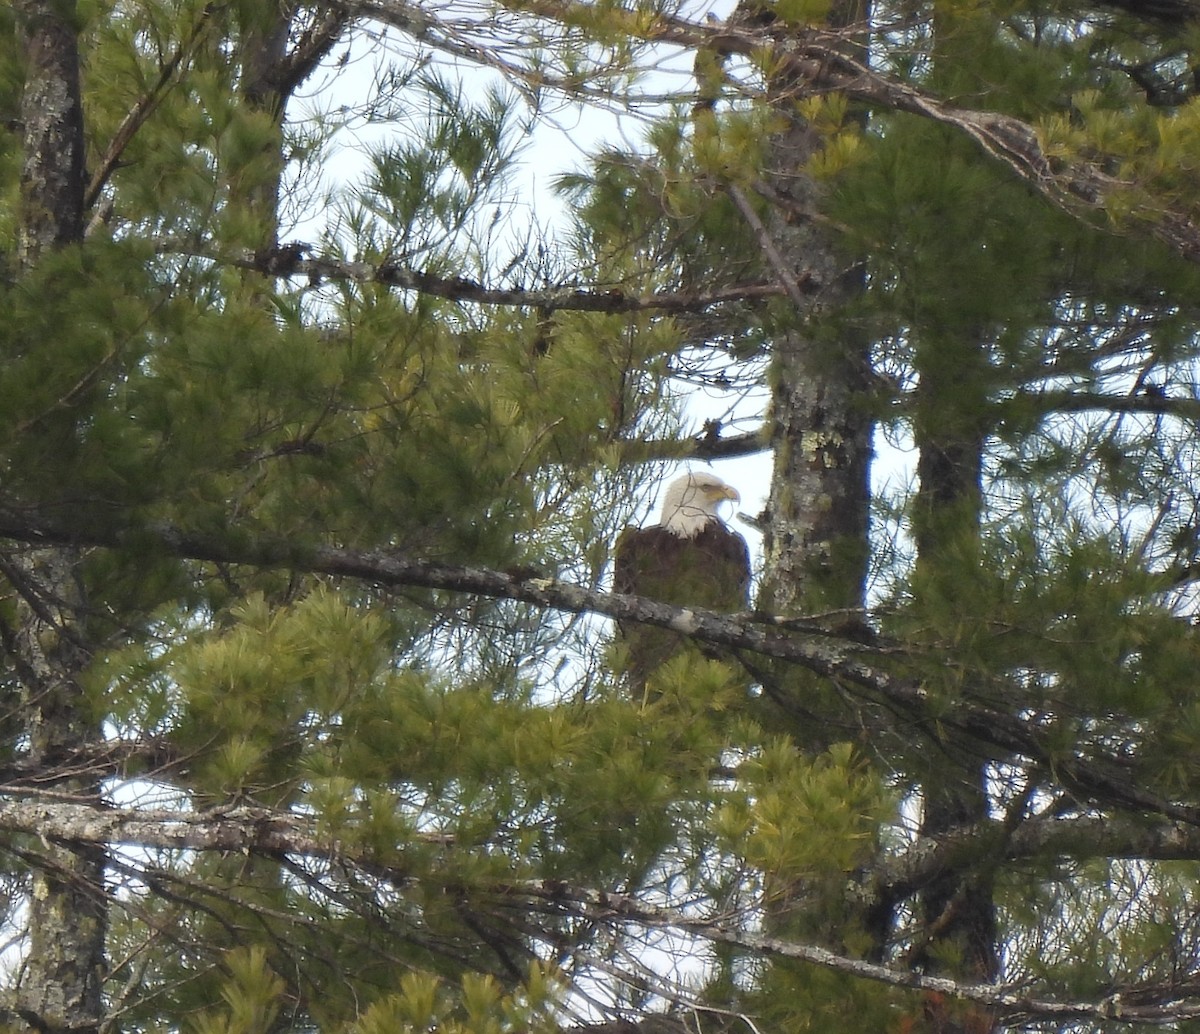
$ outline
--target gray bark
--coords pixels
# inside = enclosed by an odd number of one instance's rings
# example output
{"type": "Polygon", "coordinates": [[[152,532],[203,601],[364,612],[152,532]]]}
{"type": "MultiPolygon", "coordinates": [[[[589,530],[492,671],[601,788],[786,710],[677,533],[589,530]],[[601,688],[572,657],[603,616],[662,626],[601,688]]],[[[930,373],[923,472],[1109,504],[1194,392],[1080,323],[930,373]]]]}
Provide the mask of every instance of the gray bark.
{"type": "MultiPolygon", "coordinates": [[[[79,579],[80,553],[69,545],[12,549],[2,565],[16,598],[16,627],[11,643],[30,762],[57,792],[82,800],[96,799],[100,789],[94,776],[81,778],[59,772],[58,765],[98,736],[85,710],[79,679],[91,656],[82,623],[86,599],[79,579]]],[[[19,41],[27,63],[21,109],[24,128],[18,258],[22,271],[29,272],[47,253],[81,239],[84,183],[84,141],[74,4],[52,0],[25,0],[17,6],[19,41]]],[[[29,916],[28,954],[16,996],[16,1012],[33,1030],[82,1032],[98,1030],[101,1022],[107,906],[104,887],[105,851],[103,846],[69,847],[43,839],[39,850],[28,852],[33,864],[29,916]]],[[[46,433],[71,433],[56,427],[46,433]]]]}
{"type": "Polygon", "coordinates": [[[16,5],[21,49],[26,63],[26,77],[22,94],[21,117],[24,129],[18,261],[27,268],[46,250],[79,240],[82,226],[84,147],[78,52],[73,23],[74,3],[56,3],[51,0],[24,0],[16,5]]]}
{"type": "MultiPolygon", "coordinates": [[[[830,609],[862,608],[868,552],[869,472],[873,415],[867,402],[870,386],[867,343],[859,334],[814,329],[819,318],[840,311],[861,291],[861,271],[839,254],[831,228],[808,214],[820,211],[822,186],[802,170],[823,145],[818,134],[795,111],[794,98],[807,87],[789,68],[770,84],[777,109],[789,123],[772,143],[772,169],[767,186],[774,203],[764,230],[773,247],[778,276],[803,291],[793,325],[773,342],[770,436],[775,458],[765,531],[766,575],[759,607],[783,615],[830,609]]],[[[866,23],[865,4],[855,0],[834,4],[830,22],[842,26],[866,23]]],[[[842,46],[853,49],[852,34],[842,46]]]]}

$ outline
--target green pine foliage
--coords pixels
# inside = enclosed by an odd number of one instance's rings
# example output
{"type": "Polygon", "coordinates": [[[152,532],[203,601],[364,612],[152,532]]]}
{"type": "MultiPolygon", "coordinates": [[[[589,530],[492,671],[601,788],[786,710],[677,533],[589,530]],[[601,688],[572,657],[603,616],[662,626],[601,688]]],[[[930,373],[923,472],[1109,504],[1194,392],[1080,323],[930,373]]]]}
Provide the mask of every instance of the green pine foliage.
{"type": "MultiPolygon", "coordinates": [[[[1194,50],[1200,31],[1120,9],[1012,2],[876,6],[871,69],[954,106],[1024,119],[1047,156],[1046,177],[1088,161],[1118,184],[1099,203],[1077,195],[1060,205],[948,123],[889,108],[884,93],[784,89],[781,50],[695,51],[669,4],[521,5],[409,12],[387,32],[355,5],[306,74],[254,77],[265,37],[301,58],[335,5],[90,0],[66,6],[81,51],[88,233],[23,270],[16,259],[26,178],[20,92],[35,63],[17,44],[30,4],[0,13],[0,516],[13,532],[0,562],[2,923],[15,957],[29,952],[28,909],[51,850],[107,847],[101,999],[107,1031],[546,1032],[668,1012],[691,1030],[916,1031],[979,1023],[970,995],[946,1008],[915,985],[925,972],[976,982],[953,913],[926,915],[930,884],[949,871],[987,886],[1004,980],[1033,1000],[1195,1002],[1200,726],[1194,591],[1200,507],[1195,449],[1198,265],[1151,233],[1200,206],[1194,50]],[[923,481],[876,478],[872,584],[864,615],[820,612],[753,628],[810,649],[808,665],[708,643],[672,656],[630,700],[607,624],[528,602],[312,571],[320,548],[489,570],[520,584],[605,586],[618,532],[643,509],[663,463],[694,450],[695,399],[777,388],[780,341],[830,349],[869,339],[872,385],[856,402],[886,440],[921,452],[923,481]],[[671,31],[697,80],[649,108],[635,147],[590,142],[557,184],[571,223],[551,230],[511,215],[527,141],[562,99],[620,105],[661,84],[635,67],[671,31]],[[27,757],[40,706],[30,660],[59,657],[68,641],[87,659],[81,672],[60,672],[88,734],[32,771],[27,757]],[[778,289],[781,226],[818,225],[861,290],[834,306],[794,254],[791,291],[778,289]],[[33,548],[68,552],[82,603],[68,623],[48,621],[71,601],[32,584],[33,548]],[[922,804],[934,791],[980,784],[985,804],[952,829],[921,829],[922,804]],[[808,128],[810,154],[784,169],[778,141],[793,117],[808,128]],[[50,820],[99,796],[93,826],[64,835],[50,820]],[[699,296],[769,286],[745,297],[656,308],[653,293],[699,296]],[[781,200],[771,183],[812,181],[812,209],[781,200]],[[491,66],[488,83],[466,82],[446,55],[491,66]],[[119,811],[147,824],[127,834],[101,823],[119,811]],[[94,797],[61,789],[81,771],[96,779],[94,797]],[[918,704],[887,694],[895,683],[919,687],[918,704]]],[[[738,27],[799,39],[837,12],[823,0],[782,0],[738,27]]],[[[29,1004],[29,968],[13,964],[0,983],[0,1016],[11,1029],[67,1029],[29,1004]]],[[[1102,1030],[1101,1007],[1057,1023],[1102,1030]]],[[[764,442],[779,443],[780,413],[766,413],[764,442]]],[[[1002,1022],[1049,1027],[1031,1008],[1002,1022]]],[[[837,451],[800,439],[815,465],[837,451]]]]}

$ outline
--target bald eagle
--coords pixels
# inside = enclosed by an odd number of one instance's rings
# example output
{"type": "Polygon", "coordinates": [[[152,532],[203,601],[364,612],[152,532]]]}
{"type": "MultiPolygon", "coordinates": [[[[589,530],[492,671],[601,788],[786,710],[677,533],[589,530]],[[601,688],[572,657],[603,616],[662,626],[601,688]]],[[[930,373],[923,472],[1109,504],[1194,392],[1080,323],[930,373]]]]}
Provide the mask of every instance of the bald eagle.
{"type": "MultiPolygon", "coordinates": [[[[718,510],[722,501],[740,501],[737,491],[710,473],[703,472],[686,474],[670,484],[665,495],[660,524],[646,528],[626,527],[617,540],[613,591],[647,597],[663,602],[733,612],[746,609],[750,579],[750,561],[746,541],[722,522],[718,510]]],[[[619,622],[618,639],[626,644],[626,678],[636,700],[644,700],[647,680],[656,669],[684,648],[685,637],[665,629],[619,622]]]]}

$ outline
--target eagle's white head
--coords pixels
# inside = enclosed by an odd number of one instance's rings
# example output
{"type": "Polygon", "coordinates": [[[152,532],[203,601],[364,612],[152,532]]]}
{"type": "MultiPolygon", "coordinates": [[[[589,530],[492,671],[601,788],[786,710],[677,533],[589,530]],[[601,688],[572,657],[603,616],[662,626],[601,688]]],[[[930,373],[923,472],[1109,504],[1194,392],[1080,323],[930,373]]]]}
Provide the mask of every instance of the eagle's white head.
{"type": "Polygon", "coordinates": [[[674,534],[684,538],[694,538],[711,522],[721,520],[717,508],[724,501],[740,502],[740,497],[736,490],[709,472],[688,473],[671,483],[666,492],[662,510],[661,525],[674,534]]]}

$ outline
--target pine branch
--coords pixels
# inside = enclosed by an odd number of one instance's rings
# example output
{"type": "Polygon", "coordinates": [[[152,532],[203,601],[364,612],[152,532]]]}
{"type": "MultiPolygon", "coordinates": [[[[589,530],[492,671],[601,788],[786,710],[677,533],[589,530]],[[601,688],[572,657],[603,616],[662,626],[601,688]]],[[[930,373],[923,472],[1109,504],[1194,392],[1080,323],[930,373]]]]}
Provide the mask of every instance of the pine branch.
{"type": "Polygon", "coordinates": [[[1003,821],[989,821],[941,831],[934,836],[920,836],[897,852],[881,856],[855,877],[856,894],[868,901],[902,898],[914,893],[938,875],[961,864],[964,856],[1013,860],[1054,857],[1081,860],[1121,858],[1148,861],[1200,861],[1200,828],[1173,821],[1149,821],[1144,817],[1086,814],[1069,816],[1044,815],[1026,819],[1010,830],[1003,821]]]}
{"type": "Polygon", "coordinates": [[[891,967],[841,955],[826,948],[762,934],[724,921],[647,904],[631,896],[549,882],[513,888],[515,894],[527,893],[535,900],[541,899],[558,914],[569,914],[606,922],[632,922],[641,927],[682,932],[713,943],[735,947],[757,955],[795,959],[849,975],[895,987],[918,990],[987,1006],[1009,1024],[1086,1019],[1164,1025],[1200,1016],[1200,996],[1171,986],[1138,986],[1135,1000],[1127,1000],[1124,988],[1096,1001],[1067,1001],[1034,997],[1024,985],[973,984],[891,967]]]}
{"type": "Polygon", "coordinates": [[[22,511],[0,508],[0,536],[27,543],[161,550],[179,558],[269,568],[289,568],[388,586],[414,587],[467,595],[509,599],[564,612],[600,614],[618,620],[666,628],[697,641],[747,651],[795,664],[905,714],[936,740],[951,738],[961,747],[972,745],[986,756],[1007,758],[1014,754],[1051,768],[1063,786],[1086,797],[1163,816],[1192,825],[1200,825],[1200,805],[1167,800],[1136,785],[1128,760],[1104,754],[1066,753],[1055,739],[1059,723],[1052,714],[1012,713],[968,694],[956,699],[933,699],[919,679],[889,671],[886,664],[893,650],[819,630],[802,630],[765,613],[730,615],[700,608],[683,608],[636,596],[603,592],[542,575],[444,563],[376,550],[362,551],[322,545],[309,545],[230,532],[228,536],[204,535],[162,522],[132,528],[105,524],[81,515],[75,524],[52,524],[22,511]]]}
{"type": "MultiPolygon", "coordinates": [[[[909,895],[947,868],[960,863],[964,852],[984,853],[1010,860],[1052,857],[1077,859],[1114,858],[1154,861],[1200,861],[1200,827],[1173,820],[1154,821],[1145,815],[1043,814],[1022,820],[1012,829],[1002,819],[966,825],[918,837],[898,850],[882,856],[855,876],[856,892],[866,900],[909,895]]],[[[301,833],[310,841],[304,853],[322,857],[314,827],[302,827],[291,821],[278,828],[279,813],[256,807],[211,810],[202,814],[111,810],[54,794],[47,786],[62,778],[89,775],[96,779],[128,776],[131,764],[137,777],[174,783],[178,771],[195,759],[173,755],[168,743],[117,742],[88,745],[77,755],[65,760],[53,771],[15,759],[1,771],[0,794],[35,801],[65,803],[102,812],[94,828],[123,829],[126,835],[113,834],[113,841],[155,847],[185,847],[199,850],[227,848],[222,834],[214,834],[213,819],[228,819],[254,831],[251,841],[263,850],[272,850],[283,842],[272,840],[279,828],[286,829],[288,846],[298,844],[301,833]]],[[[36,828],[36,812],[23,805],[10,811],[0,802],[0,827],[26,832],[36,828]]],[[[724,769],[720,778],[738,779],[737,769],[724,769]]],[[[450,843],[445,836],[429,836],[427,842],[450,843]]]]}
{"type": "MultiPolygon", "coordinates": [[[[764,52],[783,64],[779,76],[789,79],[798,94],[821,95],[839,91],[849,99],[917,116],[956,129],[1052,203],[1077,218],[1102,213],[1112,199],[1126,193],[1133,184],[1104,172],[1103,160],[1092,161],[1080,156],[1052,159],[1042,148],[1035,125],[1006,114],[958,107],[917,86],[893,78],[846,54],[847,43],[861,31],[859,25],[837,30],[781,24],[766,27],[724,24],[715,27],[660,13],[653,19],[612,11],[610,27],[644,43],[663,43],[761,59],[764,52]]],[[[378,19],[409,32],[422,41],[497,68],[539,90],[554,87],[542,69],[527,69],[454,39],[453,30],[404,0],[341,0],[347,10],[378,19]]],[[[1190,262],[1200,262],[1200,224],[1190,215],[1164,201],[1153,208],[1144,204],[1138,215],[1153,236],[1190,262]]],[[[520,7],[530,15],[558,22],[577,19],[584,25],[595,14],[582,0],[527,0],[520,7]]],[[[578,92],[572,83],[561,84],[568,94],[578,92]]]]}
{"type": "Polygon", "coordinates": [[[1148,386],[1135,394],[1113,395],[1097,392],[1070,390],[1050,390],[1028,393],[1020,393],[1001,403],[1001,407],[1034,404],[1048,412],[1078,412],[1101,411],[1113,413],[1138,413],[1169,416],[1192,423],[1200,422],[1200,399],[1167,395],[1162,389],[1153,389],[1148,386]]]}
{"type": "MultiPolygon", "coordinates": [[[[925,118],[959,131],[1058,207],[1076,217],[1102,211],[1112,198],[1128,191],[1132,184],[1103,171],[1102,162],[1077,157],[1052,159],[1042,148],[1035,125],[1005,114],[957,107],[921,88],[887,76],[845,53],[847,41],[860,30],[855,26],[839,30],[791,26],[755,31],[726,26],[715,29],[663,15],[648,37],[692,47],[715,46],[747,57],[768,47],[809,93],[841,92],[850,99],[925,118]]],[[[1151,234],[1190,262],[1200,262],[1200,225],[1189,215],[1164,204],[1156,211],[1144,206],[1139,215],[1149,226],[1151,234]]],[[[545,6],[565,11],[579,0],[550,0],[545,6]]]]}
{"type": "Polygon", "coordinates": [[[265,251],[221,255],[173,245],[162,250],[206,258],[240,268],[251,269],[272,277],[300,277],[315,283],[327,280],[380,284],[404,290],[412,290],[454,301],[494,306],[518,306],[549,311],[568,310],[615,313],[647,311],[674,312],[696,312],[722,304],[776,297],[785,292],[778,285],[767,283],[735,285],[706,291],[633,294],[618,287],[590,289],[561,287],[535,289],[490,287],[467,277],[437,275],[392,262],[372,263],[340,259],[330,256],[307,256],[308,245],[293,242],[265,251]]]}
{"type": "MultiPolygon", "coordinates": [[[[813,29],[799,31],[777,43],[778,48],[813,92],[838,91],[853,99],[918,116],[956,129],[1059,208],[1078,218],[1103,211],[1112,199],[1128,192],[1133,184],[1104,172],[1101,163],[1080,157],[1052,159],[1042,148],[1035,125],[1005,114],[957,107],[918,87],[891,78],[846,55],[841,49],[843,34],[813,29]]],[[[1188,261],[1200,263],[1200,225],[1187,213],[1173,209],[1165,202],[1156,210],[1144,205],[1138,214],[1152,235],[1188,261]]]]}
{"type": "Polygon", "coordinates": [[[91,209],[118,165],[121,157],[140,128],[154,112],[171,88],[178,82],[181,69],[185,69],[193,51],[203,38],[213,11],[211,3],[203,8],[187,36],[178,44],[169,59],[161,66],[157,80],[137,100],[119,124],[92,173],[84,194],[83,205],[85,210],[91,209]]]}
{"type": "MultiPolygon", "coordinates": [[[[1166,1024],[1200,1017],[1200,997],[1169,986],[1141,985],[1133,994],[1119,991],[1097,1000],[1067,1001],[1035,997],[1022,985],[970,984],[864,961],[819,946],[754,932],[726,917],[651,905],[629,895],[569,885],[555,880],[475,887],[473,893],[494,896],[502,906],[578,918],[612,926],[626,924],[681,933],[762,956],[794,959],[874,982],[971,1001],[992,1008],[1009,1023],[1049,1020],[1105,1019],[1131,1023],[1166,1024]]],[[[415,873],[376,861],[367,850],[319,835],[313,818],[256,807],[217,808],[195,813],[112,808],[40,794],[26,799],[0,799],[0,829],[81,846],[127,845],[148,848],[246,852],[272,857],[308,857],[358,867],[397,883],[412,881],[415,873]]],[[[445,889],[461,894],[466,889],[456,885],[445,889]]]]}

